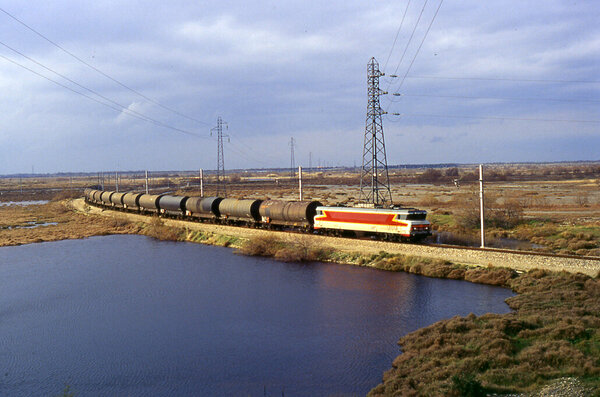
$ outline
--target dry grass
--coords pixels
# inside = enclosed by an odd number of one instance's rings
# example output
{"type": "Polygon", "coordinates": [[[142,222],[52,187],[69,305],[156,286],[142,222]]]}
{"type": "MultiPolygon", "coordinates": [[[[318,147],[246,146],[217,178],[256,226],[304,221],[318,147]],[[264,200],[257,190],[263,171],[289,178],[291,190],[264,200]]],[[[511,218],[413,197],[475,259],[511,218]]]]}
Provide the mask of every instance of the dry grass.
{"type": "Polygon", "coordinates": [[[239,252],[246,255],[272,257],[278,260],[289,262],[318,261],[328,260],[331,250],[314,243],[314,240],[307,238],[301,235],[285,238],[278,238],[271,235],[256,235],[244,242],[239,252]]]}
{"type": "Polygon", "coordinates": [[[185,234],[184,230],[168,226],[165,225],[163,220],[159,216],[154,216],[150,223],[144,225],[142,229],[142,234],[151,237],[161,240],[168,241],[181,241],[185,240],[185,234]]]}
{"type": "Polygon", "coordinates": [[[63,201],[54,201],[43,205],[21,206],[0,206],[0,246],[18,245],[39,242],[83,238],[97,235],[116,234],[131,234],[139,232],[140,228],[137,224],[131,223],[117,218],[101,216],[87,215],[77,212],[68,207],[67,202],[63,201]],[[47,224],[56,222],[56,225],[41,226],[33,228],[23,228],[23,226],[34,224],[47,224]]]}
{"type": "MultiPolygon", "coordinates": [[[[480,316],[457,317],[439,322],[405,336],[399,342],[404,352],[394,360],[392,369],[385,373],[382,383],[370,392],[370,396],[385,395],[485,395],[489,393],[528,392],[539,389],[553,379],[564,377],[577,377],[598,393],[600,388],[600,281],[581,274],[553,273],[535,270],[518,277],[510,277],[494,268],[495,274],[492,279],[510,286],[519,294],[506,301],[515,312],[503,315],[491,314],[480,316]]],[[[471,275],[476,282],[486,272],[482,270],[471,275]]]]}

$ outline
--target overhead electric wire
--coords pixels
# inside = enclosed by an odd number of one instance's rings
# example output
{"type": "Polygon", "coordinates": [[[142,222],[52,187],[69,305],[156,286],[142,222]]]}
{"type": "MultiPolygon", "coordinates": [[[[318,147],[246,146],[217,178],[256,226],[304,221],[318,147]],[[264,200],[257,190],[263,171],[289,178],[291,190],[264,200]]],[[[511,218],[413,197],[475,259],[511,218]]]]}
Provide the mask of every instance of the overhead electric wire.
{"type": "MultiPolygon", "coordinates": [[[[396,96],[419,97],[442,98],[467,99],[478,99],[495,100],[518,101],[543,101],[566,102],[580,102],[599,103],[600,100],[586,99],[564,99],[550,98],[528,97],[492,97],[472,96],[450,95],[440,95],[418,94],[403,94],[405,93],[396,96]]],[[[390,102],[399,102],[393,100],[390,102]]]]}
{"type": "Polygon", "coordinates": [[[397,90],[399,91],[402,86],[416,59],[428,34],[437,15],[442,5],[444,0],[440,0],[440,2],[423,37],[419,46],[414,56],[399,85],[397,90]]]}
{"type": "Polygon", "coordinates": [[[401,22],[396,34],[391,48],[385,63],[383,70],[384,72],[387,70],[387,66],[392,53],[394,49],[405,19],[411,0],[408,0],[401,22]]]}
{"type": "Polygon", "coordinates": [[[4,59],[9,62],[51,82],[68,90],[116,111],[120,113],[123,113],[128,115],[153,124],[182,133],[195,136],[202,138],[206,138],[196,133],[168,125],[143,115],[139,115],[125,107],[121,106],[117,107],[110,105],[82,92],[76,90],[44,75],[5,56],[0,54],[0,58],[4,59]]]}
{"type": "MultiPolygon", "coordinates": [[[[425,1],[418,18],[414,26],[410,36],[405,47],[400,60],[393,74],[396,74],[402,62],[409,46],[414,36],[414,34],[421,19],[426,6],[429,0],[425,0],[425,1]]],[[[389,89],[389,84],[388,87],[389,89]]]]}
{"type": "Polygon", "coordinates": [[[548,83],[583,83],[596,84],[600,83],[600,81],[596,80],[563,80],[541,79],[526,79],[504,78],[500,78],[468,77],[458,77],[436,76],[417,76],[413,75],[411,76],[407,76],[408,79],[435,79],[458,80],[471,80],[494,81],[500,81],[523,82],[548,83]]]}
{"type": "Polygon", "coordinates": [[[123,83],[82,59],[50,39],[30,26],[7,11],[0,7],[0,11],[31,31],[46,41],[58,48],[78,61],[124,88],[132,92],[150,102],[166,110],[195,122],[209,126],[210,124],[189,116],[167,106],[145,95],[123,83]]]}
{"type": "Polygon", "coordinates": [[[150,122],[156,125],[171,128],[175,128],[152,118],[141,113],[131,109],[103,95],[92,89],[88,88],[64,75],[48,67],[32,58],[28,56],[8,45],[0,41],[0,45],[1,45],[20,55],[30,61],[52,73],[66,80],[82,89],[87,91],[124,110],[128,112],[136,115],[140,118],[150,122]]]}
{"type": "Polygon", "coordinates": [[[502,120],[525,121],[555,122],[585,123],[600,124],[600,120],[589,120],[567,119],[547,119],[529,118],[507,117],[483,116],[452,115],[423,114],[421,113],[404,113],[398,114],[388,113],[388,115],[402,116],[415,117],[426,117],[449,118],[458,118],[479,119],[502,120]]]}

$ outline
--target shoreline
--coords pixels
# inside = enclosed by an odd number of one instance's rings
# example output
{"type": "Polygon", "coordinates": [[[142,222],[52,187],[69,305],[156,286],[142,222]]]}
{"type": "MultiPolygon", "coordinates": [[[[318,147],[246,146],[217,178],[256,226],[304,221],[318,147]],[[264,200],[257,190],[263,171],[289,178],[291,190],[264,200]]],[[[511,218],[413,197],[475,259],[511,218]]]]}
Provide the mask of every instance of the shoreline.
{"type": "MultiPolygon", "coordinates": [[[[576,269],[547,265],[543,271],[530,263],[503,267],[471,258],[456,262],[438,256],[428,257],[409,254],[416,251],[414,246],[403,247],[395,242],[395,250],[390,243],[342,239],[330,237],[295,234],[180,221],[105,210],[87,206],[81,198],[57,204],[71,207],[75,224],[73,233],[54,233],[44,238],[34,238],[28,242],[48,241],[111,234],[140,234],[153,237],[230,247],[241,251],[257,244],[261,238],[270,242],[269,246],[289,247],[299,243],[301,250],[313,245],[325,248],[315,254],[319,260],[391,271],[399,271],[439,278],[459,279],[511,288],[517,295],[506,300],[513,312],[507,314],[459,317],[443,320],[403,336],[399,342],[404,352],[394,360],[390,369],[383,376],[383,382],[372,389],[369,395],[420,395],[425,394],[466,395],[468,391],[486,393],[537,393],[554,384],[567,385],[560,389],[587,395],[600,391],[600,283],[597,271],[584,274],[572,272],[576,269]],[[279,241],[273,240],[274,232],[279,241]]],[[[278,260],[277,251],[263,251],[254,255],[274,256],[278,260]]]]}
{"type": "MultiPolygon", "coordinates": [[[[406,395],[482,395],[496,393],[526,393],[520,395],[574,395],[592,395],[600,390],[600,280],[597,273],[593,276],[563,270],[557,273],[553,268],[540,269],[526,263],[517,269],[503,267],[455,263],[446,260],[379,251],[380,244],[371,244],[377,248],[357,253],[360,241],[349,240],[352,248],[317,253],[316,259],[393,271],[401,271],[433,277],[459,279],[510,288],[516,295],[505,301],[513,311],[506,314],[471,315],[443,320],[401,337],[400,342],[403,353],[394,360],[390,369],[384,373],[382,382],[371,390],[369,396],[406,395]]],[[[203,227],[186,227],[183,241],[187,241],[226,246],[243,250],[245,245],[253,247],[266,237],[267,249],[253,254],[277,257],[277,251],[268,249],[279,245],[267,231],[199,224],[203,227]],[[224,230],[231,231],[233,235],[218,232],[224,230]]],[[[157,234],[189,222],[159,219],[153,227],[159,229],[157,234]]],[[[277,232],[284,247],[300,239],[300,250],[307,247],[302,242],[304,236],[295,234],[286,238],[284,233],[277,232]]],[[[325,241],[330,237],[310,236],[310,242],[325,241]]]]}

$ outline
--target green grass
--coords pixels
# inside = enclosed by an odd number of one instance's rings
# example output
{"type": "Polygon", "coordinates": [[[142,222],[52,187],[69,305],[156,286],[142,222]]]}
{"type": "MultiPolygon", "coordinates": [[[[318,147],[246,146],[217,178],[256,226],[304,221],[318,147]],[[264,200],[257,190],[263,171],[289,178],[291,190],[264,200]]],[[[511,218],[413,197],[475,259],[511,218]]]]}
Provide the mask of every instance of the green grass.
{"type": "Polygon", "coordinates": [[[438,227],[451,228],[456,226],[456,222],[454,216],[449,214],[445,214],[433,213],[429,212],[427,218],[433,225],[437,225],[438,227]]]}

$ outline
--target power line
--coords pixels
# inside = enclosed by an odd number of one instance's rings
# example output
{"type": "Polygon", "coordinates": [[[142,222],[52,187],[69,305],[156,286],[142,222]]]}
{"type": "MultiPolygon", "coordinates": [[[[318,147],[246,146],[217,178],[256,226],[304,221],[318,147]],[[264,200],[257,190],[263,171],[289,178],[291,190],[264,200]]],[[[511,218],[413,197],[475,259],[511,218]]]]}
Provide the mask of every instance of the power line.
{"type": "Polygon", "coordinates": [[[82,92],[75,90],[70,87],[48,77],[3,55],[0,55],[1,58],[34,74],[47,80],[72,92],[87,98],[95,102],[121,113],[127,114],[128,116],[137,118],[144,121],[185,134],[196,136],[202,138],[206,138],[198,134],[175,127],[170,126],[161,122],[142,115],[134,114],[137,113],[119,105],[120,107],[116,107],[101,101],[82,92]]]}
{"type": "Polygon", "coordinates": [[[440,2],[435,12],[427,29],[419,46],[410,64],[399,85],[398,90],[401,88],[416,59],[428,34],[435,19],[443,3],[443,0],[440,0],[440,2]]]}
{"type": "MultiPolygon", "coordinates": [[[[0,45],[1,45],[20,55],[30,61],[52,73],[89,92],[97,96],[129,113],[129,115],[134,114],[138,116],[138,118],[166,128],[174,129],[180,132],[184,131],[168,125],[127,107],[89,88],[50,68],[10,46],[5,43],[0,41],[0,45]]],[[[21,66],[19,63],[13,62],[15,65],[21,66]]],[[[25,68],[31,72],[31,69],[25,68]]]]}
{"type": "Polygon", "coordinates": [[[207,126],[212,125],[182,113],[174,109],[170,108],[130,87],[109,75],[98,68],[92,65],[66,49],[36,30],[7,11],[0,7],[0,11],[31,31],[46,41],[58,48],[78,61],[124,88],[132,92],[150,102],[166,110],[188,119],[207,126]]]}
{"type": "MultiPolygon", "coordinates": [[[[403,97],[403,96],[412,97],[424,97],[443,98],[466,99],[477,99],[500,100],[529,101],[544,101],[567,102],[583,102],[596,103],[600,102],[600,100],[582,99],[568,99],[546,98],[518,97],[492,97],[472,96],[450,95],[440,95],[418,94],[399,94],[395,93],[392,95],[403,97]]],[[[393,100],[390,102],[399,102],[393,100]]]]}
{"type": "MultiPolygon", "coordinates": [[[[414,26],[410,36],[404,50],[400,60],[395,70],[394,71],[394,75],[396,74],[402,62],[409,46],[413,38],[414,34],[421,19],[426,6],[429,0],[425,0],[425,1],[418,18],[414,26]]],[[[391,84],[388,84],[388,90],[390,85],[391,84]]]]}
{"type": "Polygon", "coordinates": [[[492,81],[500,81],[523,82],[548,83],[584,83],[595,84],[600,83],[600,81],[596,80],[562,80],[540,79],[526,79],[504,78],[498,78],[468,77],[458,77],[436,76],[408,76],[405,78],[414,79],[433,79],[456,80],[469,80],[492,81]]]}
{"type": "Polygon", "coordinates": [[[391,48],[385,63],[383,70],[384,72],[387,70],[387,66],[392,53],[394,49],[400,32],[404,22],[411,0],[408,0],[401,22],[396,34],[391,48]]]}
{"type": "Polygon", "coordinates": [[[569,119],[548,119],[528,118],[506,117],[484,116],[453,115],[424,114],[420,113],[387,113],[394,116],[422,117],[450,118],[457,118],[478,119],[501,120],[526,121],[554,122],[586,123],[600,124],[600,120],[591,120],[569,119]]]}

